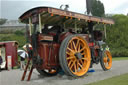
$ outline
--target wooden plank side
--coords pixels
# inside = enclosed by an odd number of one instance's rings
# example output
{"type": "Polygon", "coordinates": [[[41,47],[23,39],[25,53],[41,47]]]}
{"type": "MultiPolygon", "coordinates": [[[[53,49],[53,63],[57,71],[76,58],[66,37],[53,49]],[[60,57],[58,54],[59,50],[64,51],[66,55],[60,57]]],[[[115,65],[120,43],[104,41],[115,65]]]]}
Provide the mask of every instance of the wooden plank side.
{"type": "Polygon", "coordinates": [[[102,22],[105,23],[109,23],[114,24],[114,21],[109,19],[102,18],[102,22]]]}
{"type": "Polygon", "coordinates": [[[36,14],[40,14],[39,13],[43,16],[43,13],[48,12],[46,13],[50,13],[54,15],[64,16],[73,18],[77,18],[78,20],[82,19],[86,21],[90,21],[99,22],[107,24],[114,24],[114,21],[110,19],[93,16],[90,16],[82,14],[69,11],[66,11],[59,9],[48,7],[36,7],[38,8],[34,8],[24,13],[20,18],[21,21],[23,21],[29,17],[31,17],[35,11],[36,14]]]}
{"type": "Polygon", "coordinates": [[[83,19],[87,21],[92,21],[99,22],[107,24],[114,24],[114,21],[110,19],[102,18],[101,17],[89,16],[82,14],[72,12],[68,11],[66,11],[58,9],[52,8],[48,8],[48,12],[51,13],[62,16],[75,17],[73,18],[83,19]]]}

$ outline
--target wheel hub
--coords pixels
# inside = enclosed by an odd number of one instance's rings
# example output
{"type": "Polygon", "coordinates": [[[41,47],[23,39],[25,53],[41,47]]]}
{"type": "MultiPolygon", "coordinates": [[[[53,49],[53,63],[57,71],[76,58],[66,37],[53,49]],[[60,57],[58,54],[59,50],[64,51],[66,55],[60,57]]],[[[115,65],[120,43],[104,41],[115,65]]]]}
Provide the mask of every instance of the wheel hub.
{"type": "Polygon", "coordinates": [[[80,60],[81,58],[82,60],[82,57],[81,53],[77,53],[76,52],[75,57],[80,60]]]}
{"type": "Polygon", "coordinates": [[[108,58],[107,61],[108,62],[111,60],[108,58]]]}

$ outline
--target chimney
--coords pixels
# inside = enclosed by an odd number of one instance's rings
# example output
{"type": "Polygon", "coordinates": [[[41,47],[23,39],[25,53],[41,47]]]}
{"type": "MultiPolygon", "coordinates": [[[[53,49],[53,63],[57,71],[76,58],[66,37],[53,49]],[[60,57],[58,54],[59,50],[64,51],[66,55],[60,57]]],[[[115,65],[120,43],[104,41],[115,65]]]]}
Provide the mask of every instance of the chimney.
{"type": "Polygon", "coordinates": [[[87,12],[88,15],[92,15],[91,12],[91,6],[92,0],[86,0],[86,4],[87,12]]]}

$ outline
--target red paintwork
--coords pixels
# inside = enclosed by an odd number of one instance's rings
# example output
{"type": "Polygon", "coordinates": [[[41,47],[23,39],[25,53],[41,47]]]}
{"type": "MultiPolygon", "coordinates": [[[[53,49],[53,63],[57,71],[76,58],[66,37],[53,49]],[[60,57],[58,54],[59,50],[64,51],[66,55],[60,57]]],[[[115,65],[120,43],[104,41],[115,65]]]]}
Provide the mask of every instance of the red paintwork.
{"type": "Polygon", "coordinates": [[[58,58],[59,60],[59,55],[58,54],[60,45],[55,43],[45,43],[41,42],[39,45],[38,52],[40,56],[43,61],[42,65],[39,67],[47,69],[53,68],[57,66],[59,66],[59,62],[58,58]]]}
{"type": "Polygon", "coordinates": [[[5,48],[5,54],[6,66],[7,70],[8,69],[7,65],[8,67],[7,56],[12,56],[12,68],[17,65],[18,61],[17,52],[17,44],[16,46],[17,42],[13,41],[9,41],[11,42],[0,42],[0,46],[6,47],[5,48]]]}
{"type": "Polygon", "coordinates": [[[72,34],[73,33],[67,32],[66,33],[62,33],[59,38],[60,43],[61,42],[68,36],[72,34]]]}
{"type": "Polygon", "coordinates": [[[95,43],[91,42],[87,44],[90,46],[88,47],[93,47],[95,45],[93,44],[95,43]]]}
{"type": "Polygon", "coordinates": [[[95,49],[94,54],[95,57],[98,57],[98,51],[99,50],[95,49]]]}
{"type": "MultiPolygon", "coordinates": [[[[56,34],[45,35],[39,34],[38,37],[38,51],[39,55],[42,60],[42,65],[39,66],[41,70],[42,69],[50,69],[59,67],[59,52],[60,44],[58,43],[54,43],[52,42],[52,38],[50,37],[54,37],[55,35],[56,34]],[[47,40],[43,38],[46,36],[50,38],[48,38],[47,39],[47,40]],[[45,42],[45,41],[49,41],[50,42],[45,42]]],[[[59,42],[61,42],[68,36],[72,34],[73,33],[67,32],[66,33],[62,33],[59,38],[59,42]]],[[[81,36],[85,39],[86,39],[87,42],[89,42],[89,36],[86,34],[80,34],[80,36],[81,36]]]]}
{"type": "MultiPolygon", "coordinates": [[[[58,55],[59,51],[60,44],[55,43],[51,43],[51,41],[50,39],[47,40],[50,41],[50,42],[45,42],[41,41],[45,35],[39,34],[38,39],[38,43],[39,47],[38,45],[38,51],[39,55],[42,60],[42,65],[39,67],[42,69],[48,69],[55,68],[59,66],[59,53],[58,55]]],[[[54,37],[50,35],[49,35],[49,37],[54,37]]]]}

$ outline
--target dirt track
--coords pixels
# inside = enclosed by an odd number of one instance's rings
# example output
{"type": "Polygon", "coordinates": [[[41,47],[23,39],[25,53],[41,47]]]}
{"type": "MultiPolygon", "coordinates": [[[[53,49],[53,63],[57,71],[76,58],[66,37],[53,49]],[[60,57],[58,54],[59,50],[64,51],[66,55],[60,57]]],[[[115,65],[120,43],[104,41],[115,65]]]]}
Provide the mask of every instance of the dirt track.
{"type": "Polygon", "coordinates": [[[80,78],[75,78],[69,77],[65,75],[59,75],[52,77],[50,77],[40,76],[38,72],[35,69],[34,71],[31,78],[31,81],[27,82],[28,81],[21,81],[20,82],[23,71],[18,70],[4,71],[0,72],[0,85],[82,85],[93,82],[106,79],[114,76],[120,75],[126,73],[128,73],[128,60],[124,60],[122,61],[113,61],[113,65],[111,70],[107,71],[103,71],[101,68],[100,64],[96,65],[94,65],[95,72],[91,73],[87,73],[84,77],[80,78]]]}

